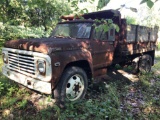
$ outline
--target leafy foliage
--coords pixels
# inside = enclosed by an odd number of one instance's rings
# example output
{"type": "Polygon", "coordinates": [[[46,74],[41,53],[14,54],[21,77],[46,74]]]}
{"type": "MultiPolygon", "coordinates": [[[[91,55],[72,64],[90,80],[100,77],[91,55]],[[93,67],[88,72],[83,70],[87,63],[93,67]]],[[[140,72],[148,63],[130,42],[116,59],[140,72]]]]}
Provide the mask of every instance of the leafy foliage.
{"type": "Polygon", "coordinates": [[[100,20],[96,19],[95,21],[96,23],[92,25],[95,27],[95,28],[97,32],[101,30],[104,30],[102,31],[106,32],[110,29],[113,28],[117,31],[115,32],[119,32],[119,28],[118,25],[114,24],[112,20],[111,19],[107,20],[102,19],[100,20]]]}
{"type": "Polygon", "coordinates": [[[138,18],[138,24],[151,27],[158,26],[160,26],[160,21],[159,23],[160,19],[159,16],[159,12],[156,11],[158,10],[154,7],[151,8],[153,9],[150,9],[146,7],[142,6],[139,11],[140,11],[139,14],[139,16],[142,16],[138,18]]]}
{"type": "Polygon", "coordinates": [[[46,31],[45,33],[45,29],[42,25],[42,27],[31,27],[17,26],[13,26],[5,24],[0,30],[1,31],[0,38],[1,39],[9,40],[14,39],[14,40],[22,38],[39,38],[43,37],[48,36],[49,32],[48,35],[46,31]]]}
{"type": "Polygon", "coordinates": [[[111,1],[109,0],[99,0],[98,3],[97,8],[98,10],[103,8],[105,6],[111,1]]]}
{"type": "Polygon", "coordinates": [[[60,19],[60,15],[61,16],[65,14],[69,14],[73,11],[70,9],[71,2],[68,3],[67,0],[66,1],[52,0],[1,0],[0,3],[0,50],[1,52],[1,48],[6,40],[25,38],[35,38],[48,37],[51,31],[55,26],[60,19]]]}
{"type": "Polygon", "coordinates": [[[127,21],[127,24],[137,24],[136,20],[137,19],[129,16],[126,17],[127,21]]]}
{"type": "Polygon", "coordinates": [[[67,1],[51,0],[12,0],[1,0],[0,5],[0,21],[11,25],[15,25],[32,26],[44,26],[45,30],[47,30],[54,26],[57,22],[57,21],[62,14],[67,14],[71,13],[71,10],[69,9],[69,5],[67,1]],[[64,9],[61,9],[62,8],[64,9]]]}
{"type": "Polygon", "coordinates": [[[152,8],[154,4],[152,0],[142,0],[140,4],[146,3],[149,8],[152,8]]]}

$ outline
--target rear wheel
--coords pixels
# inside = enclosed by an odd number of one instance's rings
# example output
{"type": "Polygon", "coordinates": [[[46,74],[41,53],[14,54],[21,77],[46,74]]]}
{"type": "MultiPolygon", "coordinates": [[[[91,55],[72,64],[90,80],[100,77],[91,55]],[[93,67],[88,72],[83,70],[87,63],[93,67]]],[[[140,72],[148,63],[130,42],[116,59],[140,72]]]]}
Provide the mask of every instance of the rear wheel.
{"type": "Polygon", "coordinates": [[[139,62],[139,71],[143,73],[150,72],[151,71],[152,61],[152,57],[149,55],[143,55],[139,62]]]}
{"type": "Polygon", "coordinates": [[[87,76],[84,70],[78,67],[73,67],[75,66],[71,67],[70,67],[65,70],[55,90],[54,91],[54,96],[57,102],[59,102],[63,104],[67,101],[76,101],[81,99],[84,98],[85,95],[87,90],[88,85],[87,76]]]}
{"type": "Polygon", "coordinates": [[[132,73],[134,74],[138,73],[139,64],[138,66],[139,62],[139,57],[137,57],[133,59],[132,62],[132,66],[131,64],[132,68],[132,73]]]}

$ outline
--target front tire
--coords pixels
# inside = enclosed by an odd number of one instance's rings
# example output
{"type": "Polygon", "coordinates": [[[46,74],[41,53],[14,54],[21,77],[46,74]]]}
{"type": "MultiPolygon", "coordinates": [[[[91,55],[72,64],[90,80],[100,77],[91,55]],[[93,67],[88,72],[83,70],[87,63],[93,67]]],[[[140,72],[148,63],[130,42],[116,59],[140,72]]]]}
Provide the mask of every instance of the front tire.
{"type": "Polygon", "coordinates": [[[59,102],[65,104],[66,101],[77,101],[83,98],[84,98],[85,95],[87,90],[88,85],[87,76],[84,70],[78,67],[76,67],[72,66],[72,67],[67,68],[64,72],[55,90],[54,91],[54,96],[57,102],[59,102]]]}

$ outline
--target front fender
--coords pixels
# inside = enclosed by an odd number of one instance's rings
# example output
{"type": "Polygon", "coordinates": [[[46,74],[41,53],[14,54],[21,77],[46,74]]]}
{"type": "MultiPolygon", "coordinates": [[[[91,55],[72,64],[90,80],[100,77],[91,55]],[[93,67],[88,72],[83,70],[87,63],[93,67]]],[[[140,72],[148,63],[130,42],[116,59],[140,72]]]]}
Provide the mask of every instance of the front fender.
{"type": "Polygon", "coordinates": [[[52,66],[52,79],[51,81],[52,85],[52,89],[54,89],[60,78],[66,66],[70,63],[71,63],[84,60],[88,62],[92,73],[93,73],[93,69],[92,58],[90,51],[84,50],[76,50],[72,51],[68,51],[56,52],[51,54],[52,66]]]}

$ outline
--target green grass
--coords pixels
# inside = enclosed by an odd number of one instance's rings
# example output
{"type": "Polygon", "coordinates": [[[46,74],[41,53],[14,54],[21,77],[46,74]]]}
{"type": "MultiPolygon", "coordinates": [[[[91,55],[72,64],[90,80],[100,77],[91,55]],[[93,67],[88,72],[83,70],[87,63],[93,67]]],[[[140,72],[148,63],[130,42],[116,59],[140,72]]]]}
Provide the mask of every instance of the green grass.
{"type": "Polygon", "coordinates": [[[160,42],[159,42],[157,47],[158,49],[159,51],[160,49],[160,42]]]}
{"type": "Polygon", "coordinates": [[[153,67],[153,71],[156,73],[160,73],[160,55],[156,56],[156,63],[153,67]]]}
{"type": "MultiPolygon", "coordinates": [[[[55,119],[64,120],[87,120],[85,119],[92,120],[103,120],[107,119],[110,120],[115,119],[122,120],[126,119],[128,120],[137,119],[141,120],[142,119],[147,119],[156,120],[160,118],[160,76],[153,73],[139,75],[140,80],[137,82],[133,82],[125,80],[110,80],[101,82],[99,86],[94,84],[90,85],[89,90],[88,88],[87,94],[84,100],[80,101],[77,103],[71,103],[66,105],[66,109],[61,109],[55,105],[51,107],[49,106],[43,109],[38,109],[36,105],[30,100],[30,96],[35,92],[22,88],[24,89],[20,88],[17,84],[9,80],[3,76],[0,69],[0,119],[16,119],[14,120],[23,119],[31,120],[33,119],[37,120],[46,119],[50,119],[57,120],[55,119]]],[[[153,68],[160,71],[160,57],[157,57],[157,63],[153,68]]],[[[1,68],[3,63],[0,58],[0,68],[1,68]]],[[[46,97],[49,99],[51,98],[48,96],[46,97]]]]}

